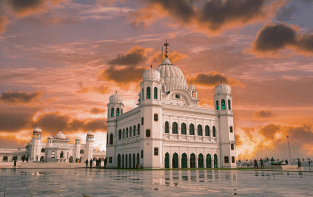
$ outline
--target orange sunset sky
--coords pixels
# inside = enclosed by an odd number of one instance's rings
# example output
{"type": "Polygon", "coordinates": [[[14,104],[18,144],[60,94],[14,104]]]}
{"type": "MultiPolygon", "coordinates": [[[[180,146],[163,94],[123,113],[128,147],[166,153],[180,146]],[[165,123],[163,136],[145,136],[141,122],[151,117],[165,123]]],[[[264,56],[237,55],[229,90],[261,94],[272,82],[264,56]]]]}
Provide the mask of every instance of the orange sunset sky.
{"type": "Polygon", "coordinates": [[[109,96],[116,91],[123,96],[126,111],[136,107],[142,73],[152,65],[155,69],[162,61],[161,48],[167,38],[169,43],[169,60],[183,71],[188,83],[192,82],[198,90],[199,106],[213,108],[214,87],[222,81],[232,87],[237,154],[239,159],[249,159],[271,157],[282,159],[288,159],[287,135],[289,139],[292,158],[313,158],[313,25],[312,21],[313,0],[307,0],[22,0],[0,0],[0,148],[9,147],[24,147],[32,138],[32,130],[38,126],[43,130],[43,142],[50,134],[55,135],[60,130],[73,141],[79,135],[84,141],[86,133],[91,129],[95,134],[97,149],[105,150],[106,138],[106,118],[109,96]]]}

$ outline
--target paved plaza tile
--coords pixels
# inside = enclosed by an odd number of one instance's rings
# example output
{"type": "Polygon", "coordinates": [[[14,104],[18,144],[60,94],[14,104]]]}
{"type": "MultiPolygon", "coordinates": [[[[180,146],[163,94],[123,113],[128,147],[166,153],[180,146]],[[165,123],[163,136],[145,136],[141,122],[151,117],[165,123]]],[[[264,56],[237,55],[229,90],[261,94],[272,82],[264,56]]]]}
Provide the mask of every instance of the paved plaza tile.
{"type": "Polygon", "coordinates": [[[313,196],[313,192],[311,186],[313,183],[313,172],[294,172],[272,171],[248,170],[147,170],[142,170],[138,171],[134,170],[82,169],[46,169],[42,170],[36,169],[0,169],[0,197],[17,196],[43,196],[47,197],[58,196],[82,196],[86,195],[93,196],[178,196],[232,196],[236,195],[241,196],[313,196]]]}

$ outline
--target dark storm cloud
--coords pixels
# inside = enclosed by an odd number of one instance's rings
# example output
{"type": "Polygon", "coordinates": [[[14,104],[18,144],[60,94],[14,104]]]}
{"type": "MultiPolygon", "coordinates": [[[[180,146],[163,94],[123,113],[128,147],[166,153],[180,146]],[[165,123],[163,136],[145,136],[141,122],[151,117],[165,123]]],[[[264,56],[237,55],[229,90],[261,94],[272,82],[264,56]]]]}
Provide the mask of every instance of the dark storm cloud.
{"type": "Polygon", "coordinates": [[[18,131],[22,129],[27,129],[31,127],[32,116],[35,114],[30,114],[24,113],[26,114],[20,113],[11,113],[5,112],[7,113],[0,113],[0,131],[7,131],[14,132],[18,131]]]}
{"type": "Polygon", "coordinates": [[[141,68],[132,67],[128,67],[121,69],[117,69],[116,66],[112,66],[109,68],[101,71],[99,77],[100,80],[108,80],[113,81],[117,83],[122,84],[129,82],[137,82],[141,80],[142,78],[142,73],[147,69],[141,68]]]}
{"type": "Polygon", "coordinates": [[[298,33],[298,27],[289,25],[289,26],[283,23],[279,24],[271,24],[267,25],[261,29],[257,36],[257,38],[252,45],[252,53],[259,54],[269,54],[272,52],[276,53],[283,49],[289,48],[290,49],[301,54],[307,54],[311,55],[313,52],[313,34],[298,33]]]}
{"type": "Polygon", "coordinates": [[[272,117],[275,115],[270,111],[266,111],[260,110],[262,111],[258,111],[254,113],[254,116],[257,118],[267,118],[272,117]]]}
{"type": "Polygon", "coordinates": [[[229,85],[238,86],[243,86],[238,80],[228,77],[225,76],[219,73],[212,71],[210,73],[206,74],[201,73],[196,75],[197,76],[189,79],[187,80],[190,81],[194,84],[197,84],[210,87],[213,87],[221,83],[221,82],[225,83],[229,85]]]}
{"type": "Polygon", "coordinates": [[[119,54],[118,57],[108,61],[109,66],[110,65],[125,66],[135,66],[140,64],[146,61],[147,60],[146,55],[148,49],[144,48],[140,48],[139,46],[136,46],[134,47],[127,52],[129,53],[123,54],[119,54]]]}
{"type": "Polygon", "coordinates": [[[99,114],[105,112],[105,110],[97,108],[94,108],[90,110],[90,113],[93,114],[99,114]]]}
{"type": "Polygon", "coordinates": [[[43,96],[41,91],[34,92],[34,93],[16,92],[9,91],[7,92],[2,94],[0,98],[0,101],[7,103],[18,104],[27,104],[33,102],[38,101],[39,97],[43,96]]]}
{"type": "Polygon", "coordinates": [[[274,139],[274,135],[280,130],[281,126],[279,125],[269,124],[271,125],[266,125],[266,126],[260,129],[260,133],[265,137],[269,139],[274,139]]]}
{"type": "Polygon", "coordinates": [[[164,18],[165,16],[169,16],[176,20],[179,23],[190,28],[193,31],[204,31],[207,33],[218,32],[225,29],[234,28],[245,25],[249,23],[270,18],[274,16],[277,9],[283,6],[287,2],[272,0],[274,1],[260,0],[211,0],[200,3],[196,1],[176,0],[145,0],[149,4],[145,7],[129,14],[129,18],[134,25],[146,25],[156,21],[156,18],[164,18]]]}

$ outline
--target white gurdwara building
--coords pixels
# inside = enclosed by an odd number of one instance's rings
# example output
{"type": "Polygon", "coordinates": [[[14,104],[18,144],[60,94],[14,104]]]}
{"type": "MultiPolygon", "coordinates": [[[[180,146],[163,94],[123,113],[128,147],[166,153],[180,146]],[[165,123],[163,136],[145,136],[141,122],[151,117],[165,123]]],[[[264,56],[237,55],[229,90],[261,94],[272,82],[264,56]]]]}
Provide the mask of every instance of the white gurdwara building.
{"type": "Polygon", "coordinates": [[[122,96],[116,93],[110,96],[108,105],[107,132],[107,141],[106,154],[108,161],[107,168],[136,168],[138,163],[143,168],[236,168],[236,163],[235,138],[234,131],[231,88],[227,85],[222,83],[215,87],[215,93],[214,97],[215,109],[202,108],[197,106],[197,89],[191,84],[187,87],[186,79],[182,71],[177,67],[171,63],[166,54],[164,61],[156,69],[150,68],[143,73],[143,78],[140,84],[139,102],[137,107],[123,114],[124,106],[122,96]]]}

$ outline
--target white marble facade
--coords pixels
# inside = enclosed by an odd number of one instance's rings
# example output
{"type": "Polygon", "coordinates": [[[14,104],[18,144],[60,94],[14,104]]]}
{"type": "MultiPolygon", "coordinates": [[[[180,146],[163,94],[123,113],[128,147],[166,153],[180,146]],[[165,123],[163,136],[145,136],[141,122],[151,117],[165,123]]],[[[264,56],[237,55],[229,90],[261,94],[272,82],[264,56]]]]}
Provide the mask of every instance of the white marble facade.
{"type": "Polygon", "coordinates": [[[215,87],[215,93],[214,97],[215,109],[210,109],[198,107],[197,91],[195,87],[191,84],[187,87],[186,79],[181,70],[170,62],[166,57],[162,64],[155,69],[151,68],[147,70],[143,73],[143,79],[140,84],[140,90],[137,107],[123,114],[124,106],[122,96],[117,93],[111,95],[108,103],[107,136],[107,167],[112,168],[136,168],[138,163],[143,168],[222,168],[236,168],[235,137],[233,123],[232,98],[230,86],[222,83],[215,87]]]}

